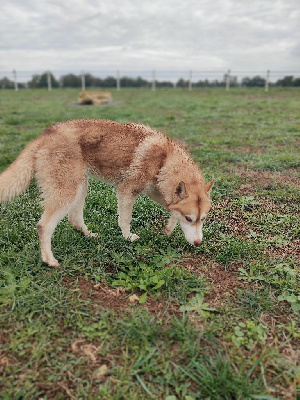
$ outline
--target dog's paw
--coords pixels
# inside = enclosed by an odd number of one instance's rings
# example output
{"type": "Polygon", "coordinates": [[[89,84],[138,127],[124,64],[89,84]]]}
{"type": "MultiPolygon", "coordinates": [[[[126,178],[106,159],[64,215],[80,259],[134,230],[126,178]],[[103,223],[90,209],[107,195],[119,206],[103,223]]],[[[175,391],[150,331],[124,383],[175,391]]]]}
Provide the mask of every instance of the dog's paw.
{"type": "Polygon", "coordinates": [[[174,229],[173,227],[173,229],[171,228],[167,225],[165,228],[165,232],[167,236],[170,236],[172,233],[174,229]]]}
{"type": "Polygon", "coordinates": [[[174,230],[176,226],[178,221],[175,218],[171,217],[170,217],[168,221],[166,226],[165,227],[165,232],[167,236],[170,236],[174,230]]]}
{"type": "Polygon", "coordinates": [[[132,242],[139,239],[140,237],[138,235],[134,234],[131,233],[128,238],[129,238],[131,242],[132,242]]]}
{"type": "Polygon", "coordinates": [[[53,260],[49,263],[47,264],[51,267],[55,267],[54,268],[59,266],[59,262],[55,259],[53,260]]]}
{"type": "Polygon", "coordinates": [[[43,257],[43,262],[49,266],[49,267],[53,267],[54,268],[59,266],[59,262],[54,258],[44,259],[43,257]]]}

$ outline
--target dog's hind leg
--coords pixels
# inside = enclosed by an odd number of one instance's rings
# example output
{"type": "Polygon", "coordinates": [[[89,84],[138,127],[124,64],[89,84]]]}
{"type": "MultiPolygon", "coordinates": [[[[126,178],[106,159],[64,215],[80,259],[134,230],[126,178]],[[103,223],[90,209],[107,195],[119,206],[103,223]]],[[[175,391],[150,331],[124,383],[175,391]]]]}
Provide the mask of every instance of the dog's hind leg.
{"type": "Polygon", "coordinates": [[[139,239],[139,236],[130,232],[130,222],[131,224],[133,206],[136,198],[137,197],[127,191],[123,191],[120,184],[118,191],[118,222],[122,232],[124,238],[129,239],[132,241],[139,239]]]}
{"type": "Polygon", "coordinates": [[[83,183],[81,187],[79,189],[76,196],[76,199],[72,205],[71,210],[70,208],[68,219],[71,225],[73,225],[76,229],[80,231],[86,236],[92,237],[96,237],[99,235],[88,230],[87,226],[85,225],[83,215],[83,210],[88,187],[88,179],[86,178],[83,183]]]}
{"type": "Polygon", "coordinates": [[[83,197],[81,194],[83,190],[83,181],[77,183],[73,181],[66,181],[65,184],[61,184],[56,186],[52,185],[51,189],[43,190],[45,199],[44,206],[44,212],[40,220],[37,225],[38,232],[40,240],[40,244],[42,256],[42,260],[50,266],[55,267],[59,265],[58,261],[54,258],[51,248],[51,237],[57,225],[61,219],[70,212],[71,208],[78,207],[78,199],[83,197]]]}
{"type": "Polygon", "coordinates": [[[45,202],[45,210],[40,220],[37,225],[38,233],[39,235],[42,259],[45,263],[52,267],[57,267],[59,264],[53,255],[51,248],[51,238],[54,231],[57,225],[62,218],[67,214],[69,206],[59,207],[52,203],[45,202]]]}

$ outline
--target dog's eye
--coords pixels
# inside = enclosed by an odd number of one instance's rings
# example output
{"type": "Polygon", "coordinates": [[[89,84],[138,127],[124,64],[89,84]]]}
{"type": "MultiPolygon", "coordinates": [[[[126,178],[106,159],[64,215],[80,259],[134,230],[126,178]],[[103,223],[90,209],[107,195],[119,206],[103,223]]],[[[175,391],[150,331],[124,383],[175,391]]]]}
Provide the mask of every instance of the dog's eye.
{"type": "Polygon", "coordinates": [[[192,222],[192,220],[189,216],[185,216],[185,218],[188,222],[192,222]]]}

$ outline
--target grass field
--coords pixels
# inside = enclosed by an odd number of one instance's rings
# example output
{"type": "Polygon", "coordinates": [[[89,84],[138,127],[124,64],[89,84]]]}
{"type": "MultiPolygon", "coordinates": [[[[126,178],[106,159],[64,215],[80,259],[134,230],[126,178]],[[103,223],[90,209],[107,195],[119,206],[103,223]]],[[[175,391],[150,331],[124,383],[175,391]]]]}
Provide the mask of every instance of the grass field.
{"type": "Polygon", "coordinates": [[[41,213],[41,201],[34,181],[24,195],[10,203],[0,205],[0,399],[160,399],[164,400],[229,399],[300,399],[300,335],[299,322],[300,300],[299,282],[300,230],[300,91],[296,89],[272,89],[267,93],[260,89],[235,89],[226,94],[225,89],[199,90],[130,90],[112,91],[115,105],[102,107],[76,106],[77,90],[25,90],[17,92],[1,90],[0,141],[0,172],[13,161],[28,142],[37,136],[49,125],[59,121],[77,118],[102,118],[125,122],[134,121],[150,125],[185,144],[208,180],[217,179],[212,195],[214,205],[204,229],[204,241],[200,247],[189,246],[178,227],[169,239],[162,232],[168,216],[162,208],[143,197],[139,198],[134,208],[133,229],[142,239],[132,244],[122,238],[117,222],[115,190],[98,181],[91,180],[85,211],[86,223],[91,230],[102,235],[98,238],[85,238],[72,228],[65,218],[58,226],[53,237],[53,252],[61,263],[55,270],[41,263],[36,225],[41,213]]]}

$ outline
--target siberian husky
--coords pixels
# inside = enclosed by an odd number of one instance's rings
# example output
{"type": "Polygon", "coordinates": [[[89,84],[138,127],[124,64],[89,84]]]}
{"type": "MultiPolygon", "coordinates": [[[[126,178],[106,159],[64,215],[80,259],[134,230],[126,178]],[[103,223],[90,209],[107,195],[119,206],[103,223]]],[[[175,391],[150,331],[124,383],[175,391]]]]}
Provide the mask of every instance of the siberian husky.
{"type": "Polygon", "coordinates": [[[51,250],[51,237],[59,221],[68,214],[69,222],[86,236],[97,236],[88,230],[83,218],[83,211],[89,176],[95,176],[117,187],[118,209],[118,222],[124,238],[134,241],[140,237],[130,231],[130,225],[134,202],[137,196],[143,193],[153,200],[163,205],[171,214],[165,229],[166,234],[170,236],[178,221],[188,242],[194,245],[200,245],[202,241],[202,229],[203,223],[211,207],[210,194],[214,181],[205,184],[203,176],[199,168],[181,146],[161,133],[139,124],[123,124],[106,120],[71,120],[50,126],[43,133],[27,146],[19,156],[0,176],[0,201],[5,202],[19,196],[29,185],[35,176],[44,198],[44,211],[37,227],[43,261],[53,268],[59,265],[51,250]]]}

